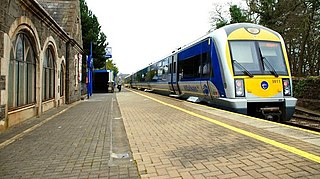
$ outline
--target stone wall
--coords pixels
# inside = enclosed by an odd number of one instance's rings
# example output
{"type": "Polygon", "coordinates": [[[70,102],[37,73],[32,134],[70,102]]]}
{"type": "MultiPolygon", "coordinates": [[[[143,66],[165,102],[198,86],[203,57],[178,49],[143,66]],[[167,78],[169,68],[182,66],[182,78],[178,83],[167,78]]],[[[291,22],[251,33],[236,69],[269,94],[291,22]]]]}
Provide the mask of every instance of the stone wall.
{"type": "Polygon", "coordinates": [[[293,93],[294,97],[298,98],[298,106],[304,107],[313,110],[320,111],[320,78],[319,76],[317,77],[295,78],[293,78],[293,93]]]}
{"type": "Polygon", "coordinates": [[[20,108],[8,110],[7,104],[8,100],[8,91],[7,87],[8,79],[8,69],[13,46],[12,42],[16,39],[17,34],[22,33],[28,34],[34,51],[36,62],[36,78],[35,82],[36,100],[35,104],[31,104],[28,115],[20,115],[19,121],[26,120],[30,116],[40,115],[44,110],[42,105],[45,103],[51,107],[56,107],[61,104],[66,103],[71,103],[81,99],[81,85],[78,78],[79,60],[83,54],[82,43],[82,37],[80,15],[80,8],[78,0],[40,0],[42,4],[35,0],[9,0],[5,1],[1,1],[0,12],[0,102],[0,131],[8,127],[11,121],[15,120],[20,113],[28,111],[26,106],[17,106],[20,108]],[[49,102],[42,100],[42,75],[44,55],[49,46],[53,51],[55,67],[55,80],[54,84],[55,92],[54,99],[50,99],[49,102]],[[50,6],[50,1],[60,4],[70,4],[67,7],[69,13],[65,13],[64,9],[49,9],[54,6],[50,6]],[[59,24],[56,19],[52,18],[53,14],[62,14],[59,24]],[[63,82],[64,89],[60,90],[60,82],[63,82]],[[60,71],[63,71],[63,81],[60,77],[60,71]],[[60,22],[66,20],[66,24],[60,22]],[[45,6],[47,2],[49,5],[45,6]]]}

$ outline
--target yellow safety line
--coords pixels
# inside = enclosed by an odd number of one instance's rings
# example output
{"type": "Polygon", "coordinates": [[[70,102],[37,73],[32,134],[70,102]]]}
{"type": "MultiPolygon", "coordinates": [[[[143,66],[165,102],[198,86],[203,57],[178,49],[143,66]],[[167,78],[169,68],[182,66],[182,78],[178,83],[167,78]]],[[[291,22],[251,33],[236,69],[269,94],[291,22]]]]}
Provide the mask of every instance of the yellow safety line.
{"type": "Polygon", "coordinates": [[[272,121],[270,121],[254,117],[245,115],[243,114],[237,113],[230,111],[228,111],[212,107],[207,106],[194,103],[192,103],[190,104],[197,105],[198,105],[205,108],[209,109],[213,109],[224,112],[231,114],[237,115],[240,116],[245,117],[256,120],[266,122],[272,124],[273,124],[284,127],[293,129],[302,131],[310,133],[317,135],[320,135],[320,132],[308,130],[308,129],[299,128],[299,127],[292,126],[285,124],[280,123],[272,121]]]}
{"type": "Polygon", "coordinates": [[[288,145],[284,144],[268,138],[252,133],[236,127],[232,126],[216,120],[210,118],[193,112],[187,110],[171,104],[169,104],[159,100],[140,93],[130,90],[131,91],[141,96],[145,97],[162,104],[194,116],[208,121],[215,124],[223,127],[241,134],[255,139],[274,146],[285,150],[311,160],[315,162],[320,163],[320,157],[318,156],[304,151],[288,145]]]}

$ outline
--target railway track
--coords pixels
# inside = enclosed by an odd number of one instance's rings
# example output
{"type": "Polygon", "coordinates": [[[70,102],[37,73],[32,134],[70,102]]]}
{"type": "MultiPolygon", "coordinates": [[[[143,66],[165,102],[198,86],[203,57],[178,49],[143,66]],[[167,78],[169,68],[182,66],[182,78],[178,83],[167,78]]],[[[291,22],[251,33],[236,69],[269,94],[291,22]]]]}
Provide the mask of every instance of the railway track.
{"type": "Polygon", "coordinates": [[[295,113],[290,121],[283,122],[285,123],[289,125],[290,125],[306,129],[315,131],[320,132],[320,113],[303,108],[299,107],[296,108],[296,113],[295,113]]]}

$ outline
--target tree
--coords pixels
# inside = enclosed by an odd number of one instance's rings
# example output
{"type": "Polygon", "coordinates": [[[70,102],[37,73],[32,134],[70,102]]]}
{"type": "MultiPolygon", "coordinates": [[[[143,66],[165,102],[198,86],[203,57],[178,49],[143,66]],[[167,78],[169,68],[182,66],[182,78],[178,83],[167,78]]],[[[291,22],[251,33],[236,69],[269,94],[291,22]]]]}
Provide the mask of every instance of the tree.
{"type": "Polygon", "coordinates": [[[92,45],[93,64],[95,68],[100,69],[105,67],[106,57],[105,58],[107,44],[106,39],[107,39],[106,35],[102,32],[101,31],[101,27],[96,16],[92,13],[92,11],[88,9],[87,2],[86,4],[85,0],[80,0],[81,17],[82,33],[83,42],[83,46],[85,53],[85,54],[89,55],[90,53],[90,46],[92,45]]]}
{"type": "Polygon", "coordinates": [[[221,4],[217,4],[215,5],[215,9],[216,10],[212,11],[211,20],[211,25],[217,29],[226,25],[235,23],[246,22],[251,22],[250,17],[247,12],[236,5],[233,5],[229,4],[229,10],[228,12],[224,12],[221,4]]]}
{"type": "Polygon", "coordinates": [[[228,24],[228,17],[225,16],[228,16],[228,11],[227,13],[224,9],[223,11],[223,5],[221,4],[216,3],[213,5],[214,7],[213,11],[211,11],[210,20],[211,26],[215,29],[217,29],[224,26],[228,24]]]}
{"type": "Polygon", "coordinates": [[[231,17],[230,24],[244,22],[250,22],[249,17],[246,12],[242,9],[241,9],[236,5],[231,5],[229,9],[229,10],[231,17]]]}
{"type": "Polygon", "coordinates": [[[108,59],[106,62],[106,69],[114,71],[113,72],[114,76],[116,76],[117,75],[119,71],[115,63],[114,64],[112,59],[108,59]]]}
{"type": "Polygon", "coordinates": [[[283,36],[286,43],[290,61],[292,74],[298,76],[319,75],[320,71],[319,58],[320,52],[319,48],[320,30],[320,0],[247,0],[247,1],[251,14],[255,14],[258,18],[260,24],[268,27],[278,32],[283,36]]]}
{"type": "Polygon", "coordinates": [[[291,73],[296,76],[307,76],[311,75],[316,76],[320,76],[320,57],[319,59],[320,51],[320,0],[246,0],[248,6],[248,10],[244,10],[234,5],[230,5],[229,15],[222,11],[222,5],[215,5],[215,10],[211,16],[212,22],[212,26],[218,28],[228,24],[242,22],[253,22],[270,28],[280,33],[285,41],[289,58],[291,70],[291,73]]]}

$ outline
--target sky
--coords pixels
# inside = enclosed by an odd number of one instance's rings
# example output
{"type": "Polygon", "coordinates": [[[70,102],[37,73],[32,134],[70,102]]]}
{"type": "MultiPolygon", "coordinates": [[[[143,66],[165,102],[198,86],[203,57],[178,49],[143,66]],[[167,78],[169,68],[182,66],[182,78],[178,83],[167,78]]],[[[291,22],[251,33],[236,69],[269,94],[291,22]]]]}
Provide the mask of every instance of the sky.
{"type": "MultiPolygon", "coordinates": [[[[131,74],[145,67],[149,64],[160,60],[168,55],[174,50],[195,40],[206,34],[212,28],[210,24],[210,13],[213,9],[213,5],[219,2],[225,4],[231,0],[222,0],[86,0],[88,7],[97,17],[103,31],[107,37],[107,41],[112,49],[112,59],[118,68],[120,73],[125,74],[131,74]]],[[[232,0],[234,5],[238,3],[242,0],[232,0]]]]}

